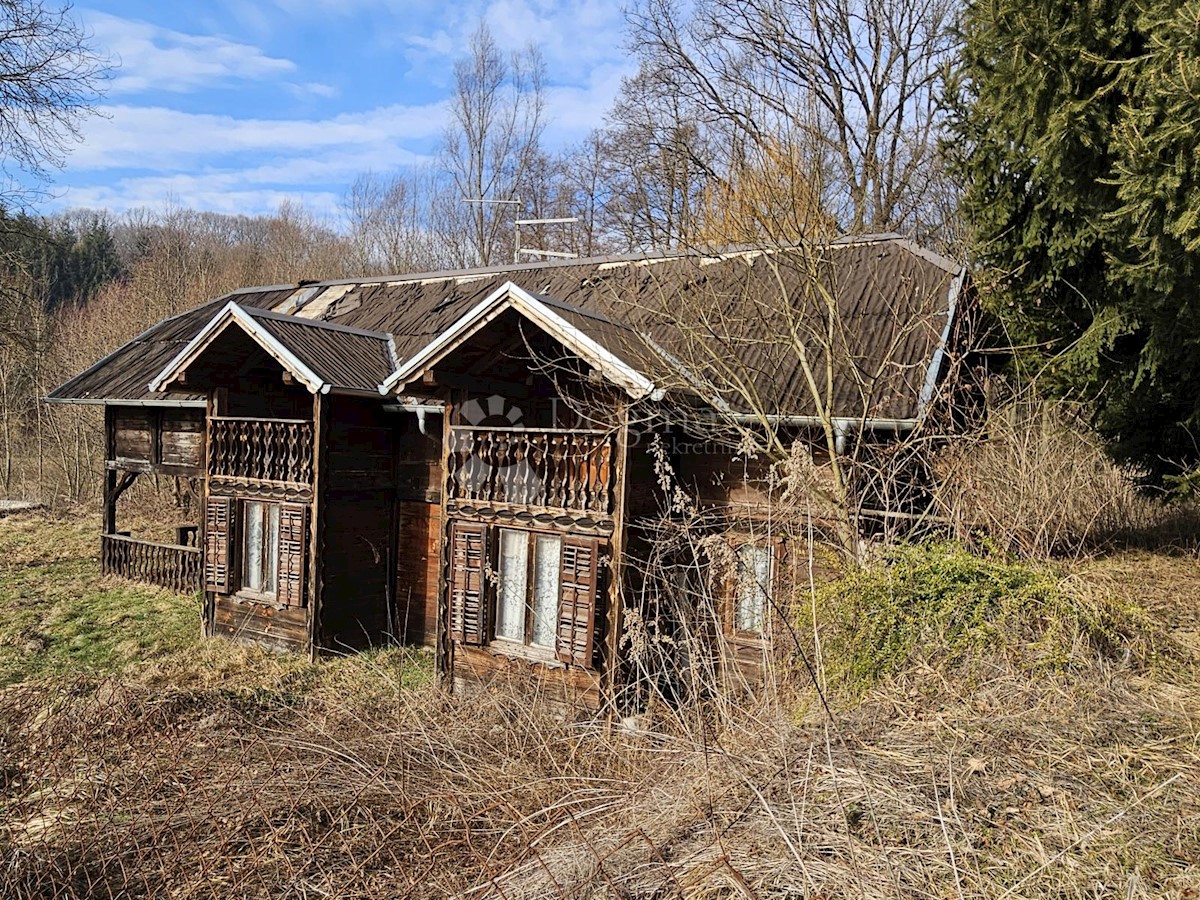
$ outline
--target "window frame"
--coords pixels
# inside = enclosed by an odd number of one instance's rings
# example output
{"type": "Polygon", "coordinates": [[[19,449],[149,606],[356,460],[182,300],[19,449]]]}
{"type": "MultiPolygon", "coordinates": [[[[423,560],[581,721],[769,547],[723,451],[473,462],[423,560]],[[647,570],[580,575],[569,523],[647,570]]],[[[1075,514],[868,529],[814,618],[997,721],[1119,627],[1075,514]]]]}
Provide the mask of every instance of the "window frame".
{"type": "Polygon", "coordinates": [[[279,604],[279,573],[278,569],[281,513],[283,503],[276,501],[253,498],[245,498],[240,501],[239,532],[236,541],[239,558],[237,562],[238,588],[235,595],[259,602],[279,604]],[[260,583],[266,582],[266,574],[273,569],[274,583],[270,591],[257,590],[247,586],[249,581],[247,567],[250,557],[248,540],[251,536],[249,517],[253,505],[257,505],[262,509],[261,526],[261,544],[259,551],[260,583]],[[276,520],[274,532],[271,528],[272,510],[276,520]],[[275,538],[272,547],[272,533],[275,538]]]}
{"type": "Polygon", "coordinates": [[[496,525],[493,539],[495,566],[494,588],[489,599],[491,609],[488,645],[508,655],[532,659],[539,662],[561,664],[557,657],[558,621],[561,612],[562,596],[561,557],[563,538],[562,533],[496,525]],[[503,536],[505,532],[521,535],[526,539],[525,571],[523,589],[522,641],[498,634],[504,578],[503,536]],[[538,562],[537,544],[540,538],[552,540],[558,544],[559,560],[553,570],[553,612],[551,641],[548,645],[534,643],[538,562]]]}
{"type": "Polygon", "coordinates": [[[732,639],[748,642],[764,642],[769,640],[774,605],[773,598],[779,577],[781,549],[783,545],[782,537],[759,537],[744,535],[730,540],[729,545],[734,557],[732,571],[728,579],[725,619],[725,630],[732,639]],[[761,622],[759,630],[750,630],[739,627],[739,614],[741,610],[742,586],[748,583],[753,584],[762,594],[761,622]],[[751,582],[743,581],[741,554],[747,547],[766,552],[768,570],[765,584],[759,584],[756,577],[751,582]]]}

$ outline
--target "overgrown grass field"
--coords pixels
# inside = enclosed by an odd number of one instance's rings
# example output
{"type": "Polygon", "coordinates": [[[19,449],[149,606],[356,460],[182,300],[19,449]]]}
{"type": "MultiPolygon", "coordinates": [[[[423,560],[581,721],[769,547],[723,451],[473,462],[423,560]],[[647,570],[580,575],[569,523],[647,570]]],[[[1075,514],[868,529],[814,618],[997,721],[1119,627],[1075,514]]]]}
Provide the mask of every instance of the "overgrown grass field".
{"type": "Polygon", "coordinates": [[[1189,898],[1200,896],[1200,704],[1195,655],[1200,599],[1195,555],[1124,554],[1062,567],[970,555],[948,544],[909,548],[829,588],[815,607],[828,710],[803,679],[782,679],[760,698],[735,704],[655,708],[630,726],[560,711],[500,686],[469,696],[451,696],[432,683],[427,656],[394,649],[321,663],[199,639],[197,601],[99,578],[94,559],[96,523],[31,517],[0,519],[0,661],[0,897],[194,897],[792,898],[1189,898]]]}

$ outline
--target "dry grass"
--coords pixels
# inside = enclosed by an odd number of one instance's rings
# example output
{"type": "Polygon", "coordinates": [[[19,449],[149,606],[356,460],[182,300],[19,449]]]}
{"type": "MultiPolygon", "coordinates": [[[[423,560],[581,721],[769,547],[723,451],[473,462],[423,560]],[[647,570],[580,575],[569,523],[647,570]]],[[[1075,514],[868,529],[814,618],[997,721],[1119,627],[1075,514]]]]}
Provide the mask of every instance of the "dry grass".
{"type": "Polygon", "coordinates": [[[361,705],[333,691],[315,691],[298,700],[279,693],[157,690],[113,684],[78,691],[69,686],[8,688],[0,697],[3,748],[0,894],[6,897],[751,897],[1194,897],[1200,886],[1200,717],[1194,687],[1162,685],[1100,668],[1083,683],[1029,678],[1000,670],[978,684],[956,684],[933,670],[911,674],[875,691],[867,702],[834,722],[764,706],[746,710],[703,732],[682,731],[669,721],[644,734],[559,717],[500,691],[457,699],[432,688],[399,691],[361,705]]]}
{"type": "MultiPolygon", "coordinates": [[[[1200,896],[1200,691],[1189,640],[1200,612],[1194,557],[1139,553],[1074,563],[1066,579],[1081,596],[1105,593],[1148,610],[1178,640],[1184,664],[1142,668],[1109,653],[1067,671],[1031,673],[1018,654],[951,667],[912,661],[853,704],[827,713],[810,685],[784,685],[756,703],[664,709],[623,726],[568,714],[498,686],[471,696],[450,696],[430,683],[402,650],[362,655],[317,666],[213,641],[137,661],[108,680],[48,677],[0,689],[0,898],[206,897],[747,898],[1196,898],[1200,896]]],[[[44,524],[65,530],[56,542],[18,541],[32,570],[70,552],[71,526],[44,524]]]]}
{"type": "Polygon", "coordinates": [[[964,540],[984,539],[1027,558],[1083,554],[1128,547],[1166,547],[1195,548],[1200,530],[1200,512],[1194,503],[1166,505],[1158,498],[1141,493],[1132,483],[1137,473],[1123,470],[1109,462],[1096,438],[1083,427],[1071,406],[1022,401],[992,412],[980,432],[959,438],[942,451],[936,466],[938,511],[954,523],[957,535],[964,540]]]}

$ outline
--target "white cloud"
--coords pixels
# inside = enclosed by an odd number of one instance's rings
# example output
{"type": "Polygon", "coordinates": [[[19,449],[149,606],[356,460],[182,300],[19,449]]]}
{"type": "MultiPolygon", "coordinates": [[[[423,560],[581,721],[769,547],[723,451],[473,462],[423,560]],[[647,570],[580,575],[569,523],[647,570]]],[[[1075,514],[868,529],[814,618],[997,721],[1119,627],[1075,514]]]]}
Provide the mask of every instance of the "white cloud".
{"type": "Polygon", "coordinates": [[[101,116],[86,122],[83,140],[71,156],[70,169],[74,172],[119,168],[138,168],[154,171],[179,171],[195,165],[197,160],[209,161],[241,153],[305,156],[321,153],[353,151],[356,155],[374,158],[384,156],[397,158],[393,165],[407,164],[418,157],[403,144],[428,140],[440,133],[445,115],[443,104],[416,106],[390,105],[361,113],[345,114],[323,119],[283,119],[237,118],[225,115],[187,113],[163,107],[112,105],[100,108],[101,116]]]}
{"type": "Polygon", "coordinates": [[[137,208],[161,208],[168,204],[193,209],[235,214],[253,215],[275,212],[284,201],[298,201],[317,215],[332,218],[337,214],[339,195],[333,192],[309,191],[294,189],[229,190],[206,185],[203,181],[169,180],[165,182],[128,179],[112,185],[71,187],[59,197],[59,208],[105,209],[117,213],[137,208]]]}
{"type": "Polygon", "coordinates": [[[290,60],[268,56],[260,48],[219,37],[187,34],[142,21],[122,18],[93,10],[81,10],[85,23],[94,33],[96,47],[114,56],[119,65],[107,86],[109,94],[131,94],[153,89],[188,93],[203,87],[243,80],[282,77],[294,72],[297,66],[290,60]]]}

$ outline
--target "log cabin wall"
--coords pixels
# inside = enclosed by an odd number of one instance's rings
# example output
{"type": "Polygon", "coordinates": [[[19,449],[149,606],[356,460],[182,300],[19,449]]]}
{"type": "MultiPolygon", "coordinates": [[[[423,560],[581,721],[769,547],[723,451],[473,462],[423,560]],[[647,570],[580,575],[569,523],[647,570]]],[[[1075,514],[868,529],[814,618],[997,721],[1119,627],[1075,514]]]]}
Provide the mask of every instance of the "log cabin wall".
{"type": "Polygon", "coordinates": [[[381,401],[330,395],[327,438],[323,449],[326,454],[325,483],[321,513],[323,540],[319,559],[322,591],[318,629],[320,647],[328,651],[337,652],[377,645],[397,639],[397,620],[391,576],[398,564],[395,534],[395,505],[398,416],[384,412],[381,401]]]}
{"type": "MultiPolygon", "coordinates": [[[[696,502],[700,515],[696,528],[724,538],[725,552],[714,546],[703,563],[707,583],[700,593],[709,595],[718,620],[712,623],[713,654],[719,659],[724,690],[757,690],[769,669],[780,665],[794,651],[795,635],[803,630],[795,601],[807,599],[812,581],[818,586],[836,577],[841,569],[826,500],[821,497],[832,489],[828,454],[816,435],[788,435],[807,441],[812,460],[815,487],[812,505],[782,500],[782,485],[770,486],[772,460],[764,454],[749,458],[708,442],[668,430],[661,434],[661,443],[681,488],[696,502]],[[757,574],[766,577],[756,589],[757,574]]],[[[644,540],[633,547],[643,560],[652,557],[649,531],[633,528],[644,540]]],[[[649,463],[640,462],[643,473],[649,463]]],[[[664,628],[678,627],[667,621],[664,628]]]]}
{"type": "Polygon", "coordinates": [[[395,427],[397,474],[396,503],[396,549],[394,602],[397,630],[406,643],[434,647],[437,638],[438,585],[441,544],[442,459],[443,414],[424,414],[424,431],[415,412],[392,413],[395,427]]]}
{"type": "Polygon", "coordinates": [[[511,385],[488,384],[486,390],[454,391],[444,442],[442,553],[442,670],[457,692],[470,692],[488,686],[527,692],[565,707],[598,709],[609,691],[620,615],[613,616],[614,544],[623,501],[621,419],[615,409],[604,429],[599,415],[591,422],[581,421],[547,378],[536,375],[511,385]],[[515,579],[530,598],[526,624],[501,623],[502,582],[514,559],[523,561],[515,579]],[[546,576],[554,586],[554,608],[553,635],[536,634],[538,617],[538,579],[546,576]]]}
{"type": "Polygon", "coordinates": [[[319,581],[313,575],[311,545],[318,523],[313,508],[319,446],[314,431],[314,397],[303,388],[283,383],[279,367],[259,354],[253,365],[244,363],[219,379],[222,386],[211,390],[206,440],[207,469],[204,532],[205,632],[278,650],[309,653],[312,647],[312,608],[319,581]]]}

